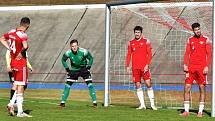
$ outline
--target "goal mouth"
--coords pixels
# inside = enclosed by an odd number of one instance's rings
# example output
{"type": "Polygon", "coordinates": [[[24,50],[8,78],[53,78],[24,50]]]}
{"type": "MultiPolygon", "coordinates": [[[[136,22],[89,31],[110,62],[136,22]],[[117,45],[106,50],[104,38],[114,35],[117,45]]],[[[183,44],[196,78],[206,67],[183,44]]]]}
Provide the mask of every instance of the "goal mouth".
{"type": "MultiPolygon", "coordinates": [[[[128,93],[124,93],[125,95],[118,96],[119,101],[127,103],[131,102],[131,97],[134,98],[133,101],[138,104],[136,95],[131,94],[130,92],[134,93],[135,88],[132,82],[132,75],[130,70],[130,74],[127,74],[125,64],[127,49],[127,44],[134,36],[133,32],[133,28],[138,25],[143,27],[143,34],[151,43],[153,56],[151,65],[150,65],[152,77],[152,81],[155,89],[155,96],[156,104],[160,107],[165,107],[170,108],[177,107],[181,107],[183,103],[183,89],[184,84],[185,76],[183,72],[183,63],[185,48],[188,38],[193,35],[191,24],[198,21],[201,25],[202,34],[206,36],[211,40],[212,40],[213,31],[212,27],[213,23],[213,2],[179,2],[177,3],[149,3],[118,5],[110,6],[110,11],[111,15],[110,20],[110,46],[109,69],[110,87],[116,85],[124,85],[129,86],[128,93]],[[173,85],[171,84],[176,84],[170,88],[162,88],[168,85],[173,85]],[[177,90],[180,86],[182,90],[177,90]]],[[[208,76],[208,93],[207,104],[209,104],[207,108],[210,108],[211,100],[212,69],[210,70],[208,76]]],[[[192,95],[191,106],[198,106],[197,94],[198,90],[193,89],[192,95]]],[[[111,90],[110,93],[110,99],[113,104],[116,95],[122,93],[119,91],[111,90]]],[[[148,89],[144,86],[142,86],[144,90],[148,89]]],[[[143,96],[147,97],[146,91],[143,96]]],[[[146,97],[145,100],[149,100],[146,97]]]]}

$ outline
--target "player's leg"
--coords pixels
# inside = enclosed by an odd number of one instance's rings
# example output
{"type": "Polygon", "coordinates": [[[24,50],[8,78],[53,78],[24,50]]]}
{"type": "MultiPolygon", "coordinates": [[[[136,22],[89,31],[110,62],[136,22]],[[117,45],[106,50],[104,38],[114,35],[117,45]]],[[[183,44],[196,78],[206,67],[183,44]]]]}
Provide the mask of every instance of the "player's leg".
{"type": "Polygon", "coordinates": [[[59,106],[64,107],[65,107],[65,103],[67,100],[70,93],[70,91],[72,84],[78,80],[79,72],[73,72],[69,74],[67,74],[67,77],[64,89],[61,99],[61,102],[59,106]]]}
{"type": "Polygon", "coordinates": [[[12,87],[10,91],[10,100],[11,100],[16,90],[16,88],[13,83],[14,83],[14,81],[13,72],[8,72],[10,82],[12,83],[12,87]]]}
{"type": "Polygon", "coordinates": [[[197,80],[197,84],[198,82],[200,92],[199,103],[199,110],[197,114],[197,117],[202,117],[203,115],[204,106],[205,102],[205,90],[207,79],[207,75],[203,74],[203,69],[202,69],[198,71],[197,70],[197,75],[199,76],[196,76],[200,78],[198,79],[197,80]]]}
{"type": "Polygon", "coordinates": [[[17,69],[19,70],[14,73],[15,85],[17,85],[17,92],[16,96],[17,102],[17,107],[18,111],[17,113],[17,117],[33,117],[23,112],[23,108],[24,92],[25,88],[24,90],[25,85],[29,82],[27,82],[28,80],[28,71],[26,67],[21,67],[21,69],[17,69]]]}
{"type": "Polygon", "coordinates": [[[183,112],[183,116],[188,116],[189,114],[190,100],[190,93],[192,86],[191,84],[185,84],[184,93],[184,110],[186,111],[183,112]]]}
{"type": "Polygon", "coordinates": [[[136,93],[140,103],[140,106],[136,109],[146,109],[144,98],[144,96],[141,83],[141,70],[139,69],[135,69],[133,70],[132,71],[132,77],[133,75],[132,79],[135,84],[136,89],[136,93]]]}
{"type": "Polygon", "coordinates": [[[70,93],[70,89],[72,85],[74,82],[70,81],[68,81],[68,78],[65,84],[64,90],[62,95],[61,100],[60,106],[63,107],[65,107],[65,103],[67,100],[70,93]]]}
{"type": "Polygon", "coordinates": [[[15,84],[14,85],[14,81],[13,72],[8,72],[10,83],[11,81],[12,87],[10,91],[10,101],[7,106],[7,108],[9,115],[14,116],[15,115],[14,110],[14,104],[16,100],[16,88],[17,88],[15,84]]]}
{"type": "Polygon", "coordinates": [[[89,90],[89,94],[93,103],[93,106],[96,107],[97,107],[97,101],[96,92],[94,86],[92,82],[91,74],[89,70],[85,68],[83,68],[82,70],[81,68],[80,75],[85,81],[87,85],[89,90]]]}
{"type": "Polygon", "coordinates": [[[94,107],[97,107],[97,103],[96,92],[94,86],[92,82],[92,79],[85,79],[85,81],[88,87],[89,91],[89,93],[91,97],[93,104],[94,107]]]}
{"type": "Polygon", "coordinates": [[[199,104],[199,110],[197,115],[198,117],[202,117],[203,115],[204,106],[205,100],[205,85],[203,84],[199,84],[200,95],[199,104]]]}
{"type": "Polygon", "coordinates": [[[147,88],[147,93],[150,100],[151,107],[153,110],[157,110],[156,105],[155,107],[154,96],[154,92],[152,86],[151,79],[151,75],[150,70],[148,71],[143,74],[143,78],[146,86],[147,88]]]}
{"type": "Polygon", "coordinates": [[[24,92],[24,85],[20,85],[20,83],[17,87],[17,92],[16,96],[17,100],[17,108],[18,110],[17,115],[19,115],[23,113],[23,100],[24,96],[23,98],[24,92]]]}
{"type": "Polygon", "coordinates": [[[190,70],[189,72],[185,73],[185,80],[184,95],[184,112],[180,115],[185,116],[189,116],[190,101],[190,93],[194,79],[192,78],[194,77],[193,72],[192,74],[190,70]]]}
{"type": "Polygon", "coordinates": [[[15,83],[12,84],[12,88],[11,88],[11,98],[10,98],[10,102],[9,103],[8,106],[14,106],[15,103],[16,101],[16,93],[18,92],[16,91],[17,90],[17,86],[15,85],[15,83]],[[12,91],[12,90],[14,90],[12,91]],[[15,91],[13,92],[13,91],[15,91]]]}

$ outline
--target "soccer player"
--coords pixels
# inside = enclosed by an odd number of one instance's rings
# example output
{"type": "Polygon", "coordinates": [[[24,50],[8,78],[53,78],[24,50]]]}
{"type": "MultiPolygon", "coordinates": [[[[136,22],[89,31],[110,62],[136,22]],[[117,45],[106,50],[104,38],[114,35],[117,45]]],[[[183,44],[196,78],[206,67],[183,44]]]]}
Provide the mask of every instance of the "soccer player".
{"type": "Polygon", "coordinates": [[[151,106],[151,107],[153,110],[157,110],[157,109],[154,103],[154,94],[151,82],[151,75],[149,67],[152,59],[152,54],[151,50],[152,48],[149,40],[142,35],[142,30],[144,29],[140,26],[136,26],[134,29],[134,32],[135,38],[129,41],[128,46],[126,61],[127,73],[131,72],[130,71],[130,66],[129,68],[131,58],[132,60],[132,79],[135,84],[137,93],[137,96],[140,102],[140,106],[136,109],[146,109],[142,87],[141,82],[141,76],[144,80],[145,84],[147,88],[147,93],[150,100],[151,106]]]}
{"type": "Polygon", "coordinates": [[[197,114],[197,117],[201,117],[203,116],[203,112],[205,99],[205,86],[207,82],[207,80],[208,68],[211,63],[212,53],[212,48],[211,50],[212,45],[210,40],[205,36],[201,34],[200,25],[199,23],[194,23],[192,24],[192,28],[194,35],[195,36],[191,36],[188,40],[184,57],[184,70],[186,79],[185,80],[184,99],[184,107],[185,111],[182,114],[182,116],[189,116],[190,97],[190,93],[194,79],[199,86],[200,91],[199,106],[199,110],[197,114]]]}
{"type": "Polygon", "coordinates": [[[27,84],[28,80],[28,72],[27,65],[26,52],[28,48],[28,44],[27,40],[28,38],[26,33],[25,33],[28,28],[29,28],[30,24],[30,19],[27,17],[23,17],[20,22],[20,26],[15,29],[13,29],[7,33],[3,35],[0,39],[1,43],[7,48],[10,50],[11,61],[10,66],[11,64],[11,69],[13,73],[14,79],[14,83],[17,87],[17,92],[16,96],[18,112],[17,113],[17,117],[33,117],[23,112],[23,104],[24,86],[27,84]],[[7,43],[10,42],[9,44],[7,43]]]}
{"type": "Polygon", "coordinates": [[[93,58],[89,51],[86,49],[79,47],[78,42],[76,39],[74,39],[70,41],[70,47],[72,48],[65,52],[64,54],[61,61],[67,73],[67,77],[65,86],[61,100],[60,106],[63,107],[65,107],[65,103],[68,97],[70,92],[70,88],[74,82],[78,81],[78,77],[82,77],[87,85],[89,90],[89,93],[92,99],[93,105],[93,107],[97,107],[96,94],[95,89],[92,83],[91,72],[90,74],[90,69],[93,63],[93,58]],[[71,68],[69,68],[69,67],[66,61],[67,61],[68,58],[70,60],[71,68]]]}
{"type": "MultiPolygon", "coordinates": [[[[9,114],[13,116],[14,114],[15,116],[13,105],[15,104],[16,98],[16,91],[17,87],[14,83],[14,78],[13,73],[11,69],[10,63],[11,61],[10,52],[11,51],[7,50],[5,55],[6,59],[7,71],[8,71],[9,79],[12,84],[12,87],[10,91],[10,101],[7,107],[8,107],[9,114]]],[[[33,71],[32,67],[28,60],[28,57],[27,60],[27,66],[31,72],[33,71]]],[[[24,88],[26,89],[27,88],[27,84],[24,88]]]]}

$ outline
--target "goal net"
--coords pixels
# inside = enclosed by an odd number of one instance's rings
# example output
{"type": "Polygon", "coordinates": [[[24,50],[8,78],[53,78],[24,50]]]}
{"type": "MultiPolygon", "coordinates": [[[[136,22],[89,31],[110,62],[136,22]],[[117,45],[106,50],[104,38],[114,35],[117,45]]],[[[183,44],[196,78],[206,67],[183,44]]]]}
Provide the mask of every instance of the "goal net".
{"type": "MultiPolygon", "coordinates": [[[[190,25],[195,22],[199,22],[201,25],[202,34],[207,35],[212,41],[212,2],[184,2],[180,3],[148,3],[114,6],[111,7],[111,28],[110,55],[110,66],[109,70],[110,76],[110,103],[115,104],[125,104],[138,105],[138,100],[135,91],[135,87],[131,80],[132,79],[131,74],[126,74],[125,61],[128,41],[134,37],[133,28],[138,25],[143,26],[143,35],[151,41],[153,55],[151,67],[152,79],[153,87],[155,94],[156,105],[159,107],[182,107],[183,101],[184,80],[183,65],[183,59],[185,50],[185,46],[188,39],[193,34],[190,25]]],[[[192,96],[191,102],[192,106],[198,104],[199,95],[198,90],[198,86],[193,85],[191,94],[192,96]]],[[[211,70],[208,76],[208,78],[206,105],[210,109],[211,99],[211,70]]],[[[146,91],[145,85],[143,84],[144,95],[147,106],[149,106],[149,100],[146,91]]]]}

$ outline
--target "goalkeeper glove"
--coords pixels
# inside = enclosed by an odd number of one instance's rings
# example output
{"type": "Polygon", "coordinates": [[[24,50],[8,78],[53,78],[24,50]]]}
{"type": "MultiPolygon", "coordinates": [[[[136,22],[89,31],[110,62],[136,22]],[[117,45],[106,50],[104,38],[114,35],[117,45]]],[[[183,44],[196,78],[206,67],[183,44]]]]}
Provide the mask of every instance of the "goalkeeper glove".
{"type": "Polygon", "coordinates": [[[92,68],[90,67],[92,66],[88,65],[87,64],[86,69],[90,70],[92,68]]]}
{"type": "Polygon", "coordinates": [[[68,68],[66,68],[67,73],[70,73],[70,69],[68,68]]]}

